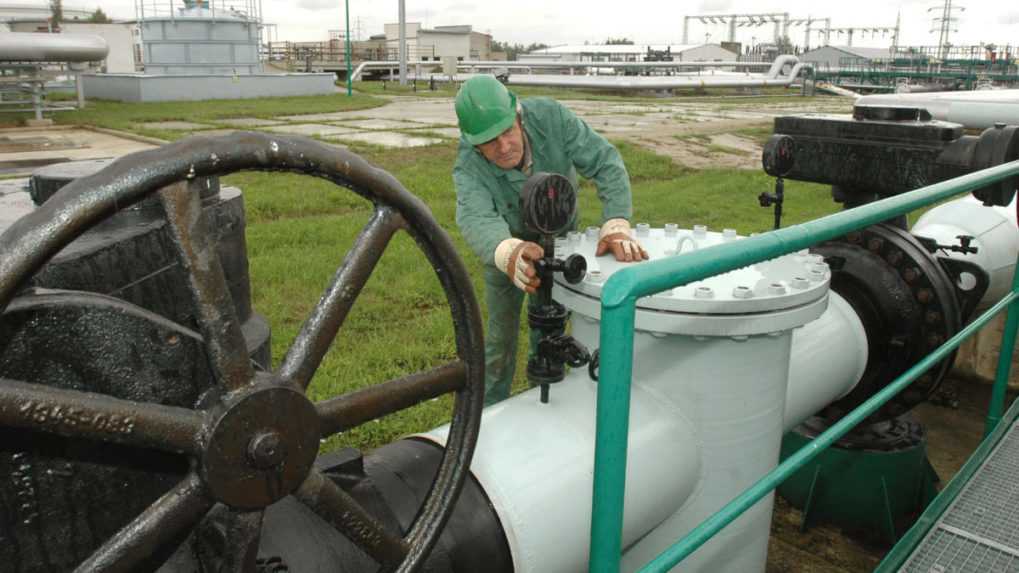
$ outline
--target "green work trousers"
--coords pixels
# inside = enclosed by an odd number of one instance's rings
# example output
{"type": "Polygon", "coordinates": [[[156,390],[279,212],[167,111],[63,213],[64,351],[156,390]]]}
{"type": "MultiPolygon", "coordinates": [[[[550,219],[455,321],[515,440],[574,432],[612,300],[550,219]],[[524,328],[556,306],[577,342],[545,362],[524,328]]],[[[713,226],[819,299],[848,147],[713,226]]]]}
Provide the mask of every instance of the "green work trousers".
{"type": "MultiPolygon", "coordinates": [[[[485,266],[485,296],[488,315],[488,323],[485,341],[485,406],[491,405],[509,397],[516,366],[522,302],[526,293],[515,286],[506,275],[493,266],[485,266]]],[[[532,329],[529,334],[529,358],[536,352],[540,334],[532,329]]],[[[537,299],[533,296],[527,296],[529,307],[536,305],[537,299]]]]}

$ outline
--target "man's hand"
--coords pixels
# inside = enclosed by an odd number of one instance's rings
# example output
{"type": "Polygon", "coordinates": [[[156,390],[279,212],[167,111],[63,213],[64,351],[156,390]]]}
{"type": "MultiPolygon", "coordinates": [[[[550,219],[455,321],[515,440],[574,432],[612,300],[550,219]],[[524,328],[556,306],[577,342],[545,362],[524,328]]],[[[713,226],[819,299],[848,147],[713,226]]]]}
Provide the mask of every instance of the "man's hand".
{"type": "Polygon", "coordinates": [[[497,247],[494,256],[496,267],[507,275],[518,288],[528,293],[535,293],[541,282],[534,268],[534,262],[544,256],[543,248],[538,244],[514,238],[503,240],[497,247]]]}
{"type": "Polygon", "coordinates": [[[611,251],[617,261],[626,262],[648,260],[648,254],[632,236],[629,223],[626,219],[617,218],[606,221],[601,228],[595,255],[600,256],[611,251]]]}

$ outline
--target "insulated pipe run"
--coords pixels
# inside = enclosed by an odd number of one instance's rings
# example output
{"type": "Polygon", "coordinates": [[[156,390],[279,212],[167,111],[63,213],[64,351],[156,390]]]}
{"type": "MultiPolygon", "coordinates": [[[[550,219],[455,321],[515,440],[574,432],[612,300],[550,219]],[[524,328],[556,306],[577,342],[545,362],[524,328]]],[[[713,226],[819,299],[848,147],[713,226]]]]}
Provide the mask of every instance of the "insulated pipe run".
{"type": "MultiPolygon", "coordinates": [[[[516,573],[578,572],[586,568],[589,544],[595,428],[596,386],[580,368],[555,385],[550,403],[540,404],[537,387],[486,409],[471,470],[497,513],[509,545],[516,573]]],[[[623,545],[630,545],[671,514],[691,495],[701,476],[698,442],[690,423],[675,406],[637,384],[632,394],[626,503],[623,530],[623,545]]],[[[420,436],[441,445],[446,442],[447,425],[420,436]]]]}
{"type": "MultiPolygon", "coordinates": [[[[978,311],[987,308],[1002,298],[1010,289],[1016,261],[1016,255],[1019,250],[1019,235],[1017,228],[1015,198],[1008,207],[985,207],[978,199],[968,196],[934,207],[918,219],[911,230],[912,234],[933,239],[940,245],[958,245],[960,234],[975,237],[971,245],[977,248],[977,253],[941,252],[942,256],[964,260],[978,265],[989,274],[990,281],[986,292],[977,307],[978,311]]],[[[965,289],[965,282],[961,286],[965,289]]]]}
{"type": "MultiPolygon", "coordinates": [[[[709,87],[766,87],[791,85],[806,65],[798,62],[788,76],[776,77],[753,74],[723,75],[659,76],[592,76],[545,74],[510,74],[506,82],[509,86],[537,86],[600,89],[655,90],[709,87]]],[[[447,81],[462,82],[478,74],[457,74],[453,76],[434,76],[435,81],[447,81]]],[[[420,80],[429,79],[431,77],[413,77],[420,80]]]]}
{"type": "Polygon", "coordinates": [[[65,33],[51,34],[5,32],[0,35],[0,61],[13,62],[83,62],[100,61],[106,58],[109,48],[106,41],[98,35],[65,33]]]}
{"type": "Polygon", "coordinates": [[[1007,89],[1005,90],[983,90],[909,94],[883,94],[863,96],[857,100],[857,105],[879,106],[917,107],[926,109],[934,119],[961,124],[970,129],[982,129],[991,127],[1000,122],[1012,125],[1019,124],[1019,89],[1007,89]]]}
{"type": "MultiPolygon", "coordinates": [[[[457,63],[457,69],[473,70],[477,68],[490,69],[513,69],[517,68],[536,69],[550,69],[569,70],[581,68],[602,68],[623,69],[646,68],[662,69],[675,68],[726,68],[730,67],[751,68],[767,67],[775,70],[775,62],[705,61],[638,62],[577,62],[557,60],[527,60],[509,61],[487,60],[465,60],[457,63]]],[[[357,81],[366,69],[389,69],[393,67],[393,61],[362,61],[353,72],[352,79],[357,81]]],[[[778,70],[785,65],[798,63],[796,56],[784,55],[777,59],[783,63],[776,69],[778,70]]],[[[777,77],[777,72],[765,74],[770,77],[777,77]]],[[[439,74],[433,74],[438,79],[439,74]]]]}
{"type": "Polygon", "coordinates": [[[851,392],[864,374],[868,358],[868,340],[864,326],[850,304],[836,292],[830,291],[829,296],[829,307],[821,317],[794,331],[790,361],[789,377],[784,420],[784,431],[789,431],[827,405],[851,392]]]}

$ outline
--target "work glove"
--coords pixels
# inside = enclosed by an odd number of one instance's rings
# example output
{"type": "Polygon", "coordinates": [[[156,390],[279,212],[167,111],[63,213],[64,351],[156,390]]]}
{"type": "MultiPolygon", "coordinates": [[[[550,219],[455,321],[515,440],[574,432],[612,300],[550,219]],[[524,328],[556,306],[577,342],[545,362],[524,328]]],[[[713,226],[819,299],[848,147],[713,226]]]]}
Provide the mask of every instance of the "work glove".
{"type": "Polygon", "coordinates": [[[541,282],[534,267],[534,262],[544,257],[544,251],[542,247],[535,243],[515,238],[510,238],[500,242],[495,251],[495,261],[496,267],[507,275],[518,288],[528,293],[535,293],[541,282]]]}
{"type": "Polygon", "coordinates": [[[629,223],[626,219],[616,218],[605,222],[601,228],[595,255],[600,256],[611,251],[617,261],[626,262],[646,260],[649,255],[632,236],[629,223]]]}

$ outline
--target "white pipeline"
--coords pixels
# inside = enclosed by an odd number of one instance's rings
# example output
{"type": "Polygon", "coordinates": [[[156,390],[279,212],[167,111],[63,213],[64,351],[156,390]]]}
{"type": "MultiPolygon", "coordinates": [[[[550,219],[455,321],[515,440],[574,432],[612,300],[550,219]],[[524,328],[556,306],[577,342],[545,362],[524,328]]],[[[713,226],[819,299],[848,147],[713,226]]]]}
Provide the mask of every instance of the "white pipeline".
{"type": "MultiPolygon", "coordinates": [[[[1017,228],[1015,199],[1008,207],[984,207],[978,199],[968,196],[934,207],[919,218],[911,230],[914,235],[931,238],[941,245],[958,245],[960,235],[974,236],[972,244],[978,252],[965,254],[952,251],[940,254],[977,264],[990,274],[990,284],[977,309],[985,309],[1001,299],[1010,289],[1016,261],[1016,255],[1019,251],[1019,234],[1017,228]]],[[[961,287],[974,284],[963,274],[961,287]]]]}
{"type": "Polygon", "coordinates": [[[977,129],[988,128],[999,122],[1014,125],[1019,124],[1019,89],[1008,89],[905,94],[884,94],[863,96],[856,100],[856,106],[884,106],[919,107],[928,110],[934,119],[958,123],[968,128],[977,129]]]}
{"type": "MultiPolygon", "coordinates": [[[[775,60],[766,74],[734,73],[725,72],[715,75],[703,73],[684,75],[630,76],[608,75],[522,74],[511,73],[505,83],[512,86],[535,86],[633,90],[658,90],[712,87],[752,87],[789,86],[797,79],[804,68],[811,69],[809,64],[800,63],[795,56],[784,55],[775,60]]],[[[437,74],[413,74],[413,79],[463,82],[477,74],[459,73],[453,76],[437,74]]],[[[393,64],[386,62],[364,62],[352,74],[354,79],[359,78],[364,69],[371,67],[393,68],[393,64]]],[[[570,64],[559,64],[565,69],[570,69],[570,64]]]]}
{"type": "MultiPolygon", "coordinates": [[[[471,468],[495,509],[508,539],[516,573],[579,572],[586,569],[590,532],[595,428],[596,386],[582,369],[573,371],[566,379],[553,387],[550,403],[541,405],[536,388],[486,409],[482,423],[482,429],[471,468]]],[[[676,510],[690,495],[701,476],[698,444],[692,426],[676,408],[637,384],[632,392],[626,503],[622,542],[629,545],[676,510]]],[[[430,432],[426,437],[444,445],[447,427],[430,432]]]]}
{"type": "MultiPolygon", "coordinates": [[[[707,87],[761,87],[790,86],[801,71],[803,64],[796,64],[791,74],[782,77],[772,78],[758,74],[738,74],[651,76],[618,76],[535,74],[510,74],[506,82],[508,86],[535,86],[592,89],[647,90],[688,89],[707,87]]],[[[452,77],[444,76],[434,76],[437,81],[451,80],[455,82],[463,82],[478,74],[458,74],[452,77]]],[[[413,77],[418,80],[429,80],[429,76],[413,77]]]]}
{"type": "Polygon", "coordinates": [[[794,331],[791,354],[784,426],[787,432],[827,405],[849,393],[864,374],[868,358],[868,342],[865,329],[857,314],[843,297],[833,291],[829,295],[829,305],[827,311],[819,318],[794,331]]]}
{"type": "Polygon", "coordinates": [[[101,61],[105,59],[109,50],[107,42],[99,35],[63,33],[57,34],[23,33],[8,32],[0,34],[0,61],[13,62],[82,62],[101,61]]]}

